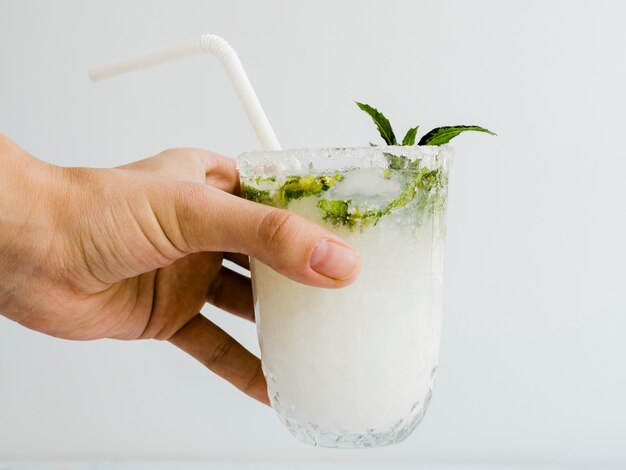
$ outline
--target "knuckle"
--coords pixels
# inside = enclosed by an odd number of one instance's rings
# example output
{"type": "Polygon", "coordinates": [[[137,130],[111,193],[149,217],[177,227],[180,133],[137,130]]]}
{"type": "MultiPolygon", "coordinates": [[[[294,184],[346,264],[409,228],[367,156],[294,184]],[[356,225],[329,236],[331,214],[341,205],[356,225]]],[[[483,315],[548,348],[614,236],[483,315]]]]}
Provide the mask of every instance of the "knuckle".
{"type": "Polygon", "coordinates": [[[168,154],[168,157],[180,162],[184,163],[197,164],[201,165],[204,159],[207,152],[200,149],[194,148],[178,147],[180,148],[172,148],[165,151],[164,153],[168,154]]]}
{"type": "Polygon", "coordinates": [[[185,183],[178,185],[179,193],[181,198],[181,202],[183,202],[185,207],[191,207],[201,201],[205,200],[207,195],[207,187],[204,183],[186,182],[185,183]]]}
{"type": "Polygon", "coordinates": [[[218,367],[226,361],[229,355],[236,346],[237,342],[231,337],[227,336],[222,342],[216,345],[212,352],[207,355],[205,362],[207,367],[212,370],[218,367]]]}
{"type": "Polygon", "coordinates": [[[205,297],[206,297],[207,302],[213,305],[220,301],[223,294],[224,284],[224,278],[222,275],[218,275],[215,279],[213,283],[210,285],[205,297]]]}
{"type": "Polygon", "coordinates": [[[176,202],[176,210],[179,220],[188,221],[193,219],[198,206],[206,202],[208,195],[208,188],[203,183],[193,183],[186,182],[182,183],[176,183],[170,187],[165,186],[165,197],[172,197],[176,202]]]}
{"type": "Polygon", "coordinates": [[[194,249],[194,246],[189,244],[192,240],[196,240],[200,229],[197,225],[196,212],[197,214],[197,207],[207,200],[207,188],[201,183],[177,183],[165,184],[161,189],[161,194],[165,201],[174,201],[173,214],[171,214],[171,222],[168,226],[168,233],[171,237],[170,239],[180,251],[186,252],[194,249]]]}
{"type": "Polygon", "coordinates": [[[294,215],[288,211],[282,210],[271,210],[264,215],[259,226],[259,238],[264,241],[270,249],[276,249],[282,247],[292,238],[293,230],[294,215]]]}

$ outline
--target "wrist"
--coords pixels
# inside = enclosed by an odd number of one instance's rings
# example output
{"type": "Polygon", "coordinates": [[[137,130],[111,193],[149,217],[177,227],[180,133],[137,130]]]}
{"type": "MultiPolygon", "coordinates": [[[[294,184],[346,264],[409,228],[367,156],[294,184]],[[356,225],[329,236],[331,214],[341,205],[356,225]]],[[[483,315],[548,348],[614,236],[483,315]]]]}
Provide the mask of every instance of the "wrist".
{"type": "Polygon", "coordinates": [[[23,295],[29,282],[45,264],[50,252],[52,234],[51,225],[54,215],[50,208],[51,203],[49,195],[54,191],[57,168],[31,156],[5,137],[0,135],[0,212],[0,314],[5,314],[11,318],[19,320],[21,312],[27,309],[33,296],[23,295]]]}

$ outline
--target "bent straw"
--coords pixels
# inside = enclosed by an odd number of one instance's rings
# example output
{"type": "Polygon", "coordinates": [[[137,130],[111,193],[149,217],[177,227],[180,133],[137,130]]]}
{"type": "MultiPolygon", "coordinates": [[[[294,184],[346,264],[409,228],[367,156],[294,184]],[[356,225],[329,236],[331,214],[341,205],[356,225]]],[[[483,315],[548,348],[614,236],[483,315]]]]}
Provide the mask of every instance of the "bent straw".
{"type": "Polygon", "coordinates": [[[216,56],[222,63],[264,150],[280,150],[281,147],[243,67],[234,49],[221,37],[210,34],[206,34],[187,42],[134,56],[129,58],[116,61],[90,69],[89,76],[92,81],[97,81],[201,53],[210,53],[216,56]]]}

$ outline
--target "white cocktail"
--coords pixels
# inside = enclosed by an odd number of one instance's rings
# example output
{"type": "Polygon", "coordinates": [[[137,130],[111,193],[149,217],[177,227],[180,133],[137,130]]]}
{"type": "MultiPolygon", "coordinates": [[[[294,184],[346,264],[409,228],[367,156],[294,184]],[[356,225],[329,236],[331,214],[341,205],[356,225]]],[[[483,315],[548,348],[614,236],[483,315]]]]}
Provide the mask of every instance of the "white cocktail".
{"type": "Polygon", "coordinates": [[[272,405],[294,435],[311,444],[330,447],[372,447],[399,442],[408,436],[423,417],[430,399],[440,344],[442,276],[448,168],[453,151],[447,145],[303,150],[247,153],[238,158],[244,197],[295,212],[330,229],[360,252],[362,269],[358,280],[351,286],[337,290],[309,287],[290,280],[258,261],[251,260],[255,308],[263,366],[272,405]]]}

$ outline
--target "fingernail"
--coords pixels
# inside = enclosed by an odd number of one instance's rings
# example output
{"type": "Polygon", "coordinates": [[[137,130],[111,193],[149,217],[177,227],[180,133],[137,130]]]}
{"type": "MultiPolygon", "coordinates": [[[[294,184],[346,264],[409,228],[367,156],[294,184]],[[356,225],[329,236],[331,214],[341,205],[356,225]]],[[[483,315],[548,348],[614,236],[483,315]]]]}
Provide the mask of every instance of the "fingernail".
{"type": "Polygon", "coordinates": [[[330,240],[321,240],[315,247],[310,257],[310,267],[320,274],[334,279],[341,280],[349,277],[355,273],[359,265],[359,256],[356,251],[348,247],[341,245],[330,240]]]}

